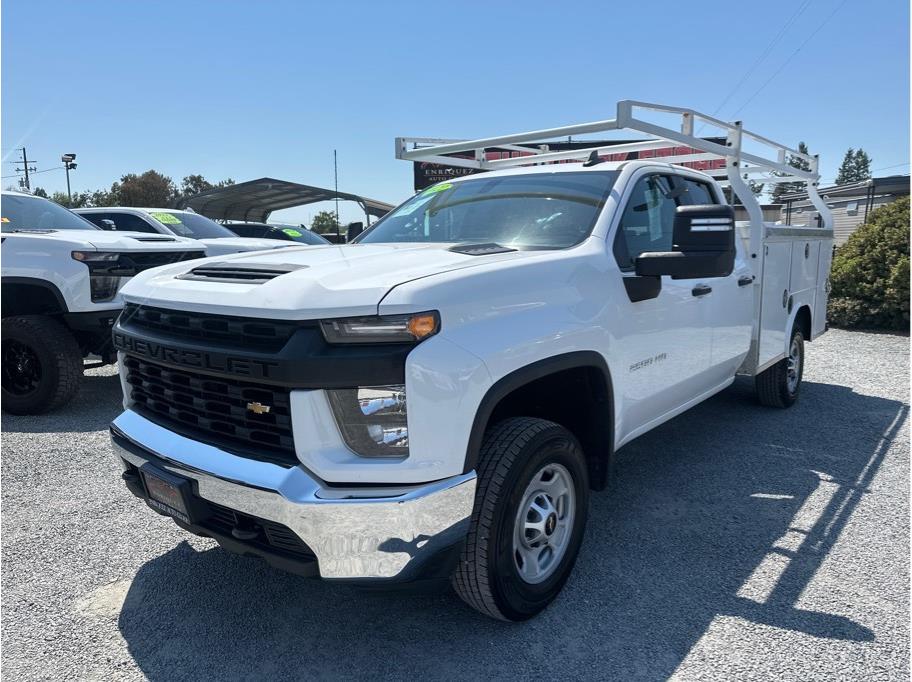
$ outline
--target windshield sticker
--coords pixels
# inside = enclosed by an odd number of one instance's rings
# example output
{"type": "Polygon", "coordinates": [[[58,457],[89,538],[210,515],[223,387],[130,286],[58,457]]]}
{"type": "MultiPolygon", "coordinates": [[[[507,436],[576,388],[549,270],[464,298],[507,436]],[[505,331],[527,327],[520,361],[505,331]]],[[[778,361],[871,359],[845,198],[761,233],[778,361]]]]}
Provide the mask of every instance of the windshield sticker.
{"type": "Polygon", "coordinates": [[[433,197],[433,195],[426,192],[415,199],[413,199],[411,205],[405,206],[395,213],[398,216],[407,216],[411,214],[428,203],[433,197]]]}
{"type": "Polygon", "coordinates": [[[0,222],[5,223],[9,223],[10,221],[10,219],[6,217],[2,217],[1,219],[0,217],[0,222]]]}
{"type": "Polygon", "coordinates": [[[428,195],[438,193],[452,188],[453,187],[452,183],[444,182],[430,187],[424,191],[423,195],[428,195]]]}
{"type": "Polygon", "coordinates": [[[150,213],[153,218],[164,224],[181,224],[180,219],[172,214],[160,212],[150,213]]]}
{"type": "Polygon", "coordinates": [[[286,228],[281,231],[287,235],[293,237],[302,237],[302,232],[296,229],[290,228],[286,228]]]}

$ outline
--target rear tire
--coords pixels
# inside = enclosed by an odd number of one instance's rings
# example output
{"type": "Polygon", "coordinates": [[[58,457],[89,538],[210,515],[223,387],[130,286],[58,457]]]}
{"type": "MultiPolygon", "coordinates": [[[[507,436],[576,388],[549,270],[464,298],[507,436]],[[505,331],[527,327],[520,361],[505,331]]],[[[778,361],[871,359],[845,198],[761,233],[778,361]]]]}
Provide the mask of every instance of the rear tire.
{"type": "Polygon", "coordinates": [[[755,385],[757,396],[761,404],[772,407],[783,408],[791,407],[798,399],[803,376],[804,358],[804,338],[801,330],[796,328],[792,331],[788,356],[755,377],[755,385]]]}
{"type": "Polygon", "coordinates": [[[60,407],[69,401],[77,392],[83,371],[82,355],[79,346],[68,328],[56,319],[42,316],[16,316],[2,319],[2,406],[4,411],[17,415],[42,414],[60,407]]]}
{"type": "Polygon", "coordinates": [[[452,578],[455,591],[471,607],[493,618],[511,621],[525,620],[539,613],[557,596],[571,572],[581,544],[587,516],[589,487],[586,462],[581,448],[574,435],[558,424],[541,419],[518,417],[501,421],[487,433],[479,455],[476,495],[470,528],[459,564],[452,578]]]}

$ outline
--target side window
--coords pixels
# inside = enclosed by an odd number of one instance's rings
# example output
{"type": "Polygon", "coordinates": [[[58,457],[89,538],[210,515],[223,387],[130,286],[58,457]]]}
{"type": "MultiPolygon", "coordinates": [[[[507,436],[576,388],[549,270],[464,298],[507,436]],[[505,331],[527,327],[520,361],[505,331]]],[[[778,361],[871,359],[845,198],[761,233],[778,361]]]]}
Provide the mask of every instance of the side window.
{"type": "Polygon", "coordinates": [[[685,188],[683,196],[683,203],[687,205],[695,205],[718,204],[710,186],[706,183],[688,178],[680,177],[675,177],[677,183],[685,188]]]}
{"type": "Polygon", "coordinates": [[[142,218],[133,214],[125,213],[112,214],[112,218],[115,222],[118,231],[131,231],[153,233],[158,231],[142,218]]]}
{"type": "Polygon", "coordinates": [[[651,175],[640,179],[634,187],[621,217],[613,247],[616,260],[622,270],[633,270],[636,257],[645,252],[670,251],[672,247],[674,216],[677,203],[669,176],[651,175]]]}
{"type": "Polygon", "coordinates": [[[112,219],[112,215],[111,217],[110,214],[102,213],[88,213],[79,215],[99,227],[105,229],[101,221],[105,219],[112,219]]]}

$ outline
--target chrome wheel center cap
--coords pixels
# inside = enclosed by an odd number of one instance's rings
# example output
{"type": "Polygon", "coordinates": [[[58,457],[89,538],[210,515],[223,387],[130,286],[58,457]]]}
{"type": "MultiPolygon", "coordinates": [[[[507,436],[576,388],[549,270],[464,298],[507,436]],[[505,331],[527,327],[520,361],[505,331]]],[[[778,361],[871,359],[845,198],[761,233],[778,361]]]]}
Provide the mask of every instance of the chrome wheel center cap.
{"type": "Polygon", "coordinates": [[[555,513],[551,513],[547,518],[545,525],[545,531],[546,535],[551,536],[554,532],[556,528],[557,524],[557,516],[555,513]]]}

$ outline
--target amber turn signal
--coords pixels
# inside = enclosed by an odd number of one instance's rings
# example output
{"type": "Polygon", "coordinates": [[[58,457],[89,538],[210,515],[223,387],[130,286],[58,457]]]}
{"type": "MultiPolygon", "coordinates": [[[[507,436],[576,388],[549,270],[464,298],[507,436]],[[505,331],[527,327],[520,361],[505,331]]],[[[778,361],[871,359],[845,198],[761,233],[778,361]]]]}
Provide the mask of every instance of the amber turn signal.
{"type": "Polygon", "coordinates": [[[438,328],[438,319],[436,315],[430,314],[419,314],[411,317],[408,322],[408,330],[414,336],[416,340],[420,340],[437,332],[438,328]]]}

